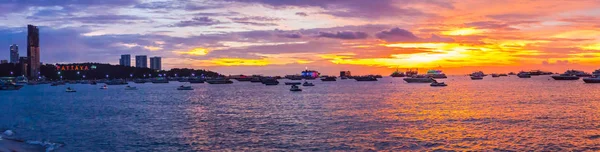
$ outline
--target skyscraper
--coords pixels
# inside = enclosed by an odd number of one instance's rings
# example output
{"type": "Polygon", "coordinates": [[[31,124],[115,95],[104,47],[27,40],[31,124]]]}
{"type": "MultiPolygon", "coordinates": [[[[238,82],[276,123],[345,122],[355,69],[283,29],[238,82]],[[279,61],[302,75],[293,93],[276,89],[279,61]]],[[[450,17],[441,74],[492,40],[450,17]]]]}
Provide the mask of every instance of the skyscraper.
{"type": "Polygon", "coordinates": [[[18,63],[19,57],[18,46],[15,44],[14,44],[10,46],[10,63],[18,63]]]}
{"type": "Polygon", "coordinates": [[[131,55],[129,54],[124,54],[122,55],[121,56],[121,57],[119,61],[120,65],[125,66],[129,66],[127,67],[131,66],[131,55]]]}
{"type": "Polygon", "coordinates": [[[136,56],[135,57],[136,67],[141,68],[145,68],[149,67],[147,65],[147,56],[145,55],[138,55],[136,56]]]}
{"type": "Polygon", "coordinates": [[[161,70],[161,57],[158,57],[154,56],[156,57],[151,57],[150,60],[150,68],[154,70],[161,70]]]}
{"type": "Polygon", "coordinates": [[[28,25],[27,48],[27,57],[28,61],[27,68],[27,76],[32,79],[34,79],[38,78],[40,70],[40,56],[39,35],[39,30],[38,26],[28,25]]]}

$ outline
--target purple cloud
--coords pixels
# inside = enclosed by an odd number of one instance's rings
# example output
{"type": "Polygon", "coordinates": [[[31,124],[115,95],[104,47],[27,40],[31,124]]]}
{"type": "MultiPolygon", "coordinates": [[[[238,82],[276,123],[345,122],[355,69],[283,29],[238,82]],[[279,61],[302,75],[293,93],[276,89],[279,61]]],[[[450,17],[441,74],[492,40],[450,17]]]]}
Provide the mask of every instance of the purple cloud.
{"type": "Polygon", "coordinates": [[[450,42],[454,41],[453,39],[440,37],[436,35],[433,35],[429,38],[421,38],[416,36],[411,32],[397,27],[392,29],[380,32],[375,35],[378,38],[384,40],[388,42],[450,42]]]}
{"type": "Polygon", "coordinates": [[[298,12],[296,13],[295,14],[295,15],[302,16],[308,16],[308,14],[304,12],[298,12]]]}
{"type": "Polygon", "coordinates": [[[368,34],[364,32],[355,32],[347,31],[344,31],[340,32],[333,33],[325,32],[319,32],[318,36],[316,37],[322,37],[340,39],[350,40],[353,39],[364,39],[368,37],[368,34]]]}
{"type": "Polygon", "coordinates": [[[171,25],[168,26],[173,27],[181,27],[198,26],[209,26],[214,25],[221,24],[223,23],[218,20],[207,17],[195,17],[190,20],[182,21],[181,21],[178,23],[171,25]]]}

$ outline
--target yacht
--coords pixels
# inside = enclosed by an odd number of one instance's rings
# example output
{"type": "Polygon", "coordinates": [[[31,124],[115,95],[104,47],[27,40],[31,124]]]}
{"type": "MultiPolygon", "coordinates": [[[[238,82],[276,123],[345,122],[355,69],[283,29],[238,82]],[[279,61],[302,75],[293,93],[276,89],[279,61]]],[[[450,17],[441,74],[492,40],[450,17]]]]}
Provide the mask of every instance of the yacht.
{"type": "Polygon", "coordinates": [[[260,77],[253,77],[250,81],[250,82],[255,83],[261,83],[262,81],[260,77]]]}
{"type": "Polygon", "coordinates": [[[507,74],[503,73],[498,75],[501,77],[504,76],[509,76],[507,74]]]}
{"type": "Polygon", "coordinates": [[[440,70],[428,70],[426,75],[427,75],[435,79],[443,79],[448,77],[440,70]]]}
{"type": "Polygon", "coordinates": [[[358,77],[353,78],[357,81],[378,81],[376,77],[370,76],[361,76],[359,77],[358,77]]]}
{"type": "Polygon", "coordinates": [[[579,76],[575,75],[579,72],[575,72],[571,70],[569,70],[567,71],[563,74],[551,76],[554,80],[578,80],[579,78],[579,76]]]}
{"type": "Polygon", "coordinates": [[[296,85],[292,85],[290,89],[290,91],[294,92],[301,91],[303,90],[301,89],[296,85]]]}
{"type": "Polygon", "coordinates": [[[193,86],[186,86],[182,85],[178,87],[177,90],[195,90],[191,87],[193,86]]]}
{"type": "Polygon", "coordinates": [[[75,92],[77,91],[69,87],[67,87],[66,92],[75,92]]]}
{"type": "Polygon", "coordinates": [[[424,75],[414,75],[413,77],[407,78],[402,79],[408,83],[431,83],[435,81],[434,79],[428,76],[424,75]]]}
{"type": "Polygon", "coordinates": [[[222,78],[216,78],[214,79],[210,79],[205,81],[206,83],[213,84],[231,84],[234,82],[228,79],[222,78]]]}
{"type": "Polygon", "coordinates": [[[592,77],[596,77],[600,76],[600,69],[596,70],[593,72],[592,73],[592,77]]]}
{"type": "Polygon", "coordinates": [[[496,78],[501,76],[498,74],[497,74],[494,73],[490,75],[493,77],[495,77],[496,78]]]}
{"type": "Polygon", "coordinates": [[[520,72],[516,75],[520,78],[531,78],[531,76],[529,72],[526,72],[522,71],[520,72]]]}
{"type": "Polygon", "coordinates": [[[470,75],[471,80],[482,80],[485,75],[482,71],[477,71],[479,72],[475,72],[471,74],[470,75]]]}
{"type": "Polygon", "coordinates": [[[564,74],[574,75],[580,77],[592,77],[592,75],[588,73],[582,71],[576,70],[567,70],[564,74]]]}

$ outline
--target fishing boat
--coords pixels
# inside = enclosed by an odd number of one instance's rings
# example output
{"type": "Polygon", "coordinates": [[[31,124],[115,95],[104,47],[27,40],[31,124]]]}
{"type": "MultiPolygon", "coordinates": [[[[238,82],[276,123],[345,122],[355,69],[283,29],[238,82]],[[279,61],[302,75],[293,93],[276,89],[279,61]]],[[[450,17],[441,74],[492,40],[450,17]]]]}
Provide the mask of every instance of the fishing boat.
{"type": "Polygon", "coordinates": [[[428,76],[424,75],[415,75],[415,76],[408,78],[406,78],[402,79],[408,83],[431,83],[435,81],[434,79],[428,76]]]}
{"type": "Polygon", "coordinates": [[[290,91],[295,92],[302,91],[302,89],[301,89],[296,85],[292,85],[290,89],[290,91]]]}
{"type": "Polygon", "coordinates": [[[598,77],[583,78],[583,81],[586,83],[600,83],[600,76],[596,76],[598,77]]]}
{"type": "Polygon", "coordinates": [[[426,74],[427,75],[435,79],[444,79],[448,77],[440,70],[428,70],[426,74]]]}
{"type": "Polygon", "coordinates": [[[261,81],[262,84],[267,85],[278,85],[280,83],[277,79],[273,78],[263,78],[261,81]]]}
{"type": "Polygon", "coordinates": [[[448,85],[443,82],[434,82],[430,84],[430,86],[435,87],[444,87],[448,85]]]}
{"type": "Polygon", "coordinates": [[[321,79],[321,81],[336,81],[336,77],[334,76],[323,76],[321,79]]]}
{"type": "Polygon", "coordinates": [[[186,86],[182,85],[178,87],[177,90],[195,90],[191,87],[193,86],[186,86]]]}
{"type": "Polygon", "coordinates": [[[222,78],[216,78],[214,79],[210,79],[205,81],[206,83],[213,84],[231,84],[234,82],[228,79],[222,78]]]}
{"type": "Polygon", "coordinates": [[[376,77],[370,76],[361,76],[353,78],[357,81],[378,81],[376,77]]]}
{"type": "Polygon", "coordinates": [[[305,81],[302,85],[303,86],[315,86],[313,85],[315,84],[311,83],[305,81]]]}

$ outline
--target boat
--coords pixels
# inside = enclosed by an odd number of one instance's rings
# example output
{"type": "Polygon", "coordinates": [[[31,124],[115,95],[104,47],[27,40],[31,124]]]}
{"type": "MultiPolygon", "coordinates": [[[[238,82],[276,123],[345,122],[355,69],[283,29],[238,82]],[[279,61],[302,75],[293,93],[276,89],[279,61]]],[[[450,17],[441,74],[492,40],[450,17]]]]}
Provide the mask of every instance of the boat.
{"type": "Polygon", "coordinates": [[[205,82],[204,79],[198,78],[190,78],[188,79],[189,83],[204,83],[205,82]]]}
{"type": "Polygon", "coordinates": [[[567,70],[564,74],[574,75],[580,77],[592,77],[592,74],[587,73],[579,70],[567,70]]]}
{"type": "Polygon", "coordinates": [[[69,87],[66,89],[66,92],[76,92],[76,90],[72,89],[69,87]]]}
{"type": "Polygon", "coordinates": [[[265,78],[261,80],[261,83],[267,85],[278,85],[280,83],[277,79],[273,78],[265,78]]]}
{"type": "Polygon", "coordinates": [[[408,78],[406,78],[402,79],[408,83],[431,83],[435,81],[434,79],[428,76],[424,75],[415,75],[415,76],[408,78]]]}
{"type": "Polygon", "coordinates": [[[258,83],[262,82],[262,81],[260,77],[254,77],[249,81],[253,83],[258,83]]]}
{"type": "Polygon", "coordinates": [[[346,76],[340,76],[340,79],[344,80],[349,78],[346,76]]]}
{"type": "Polygon", "coordinates": [[[65,82],[61,81],[59,81],[51,83],[51,87],[52,86],[65,85],[65,82]]]}
{"type": "Polygon", "coordinates": [[[600,83],[600,76],[596,76],[598,77],[583,78],[583,81],[586,83],[600,83]]]}
{"type": "Polygon", "coordinates": [[[302,76],[300,75],[287,75],[283,77],[290,80],[302,80],[302,76]]]}
{"type": "Polygon", "coordinates": [[[474,72],[471,74],[470,75],[471,80],[482,80],[485,75],[482,71],[476,71],[478,72],[474,72]]]}
{"type": "Polygon", "coordinates": [[[567,71],[563,74],[551,76],[554,80],[578,80],[580,77],[575,74],[578,73],[571,70],[569,70],[567,71]]]}
{"type": "Polygon", "coordinates": [[[500,77],[500,75],[498,74],[497,74],[494,73],[490,75],[495,78],[500,77]]]}
{"type": "Polygon", "coordinates": [[[427,75],[435,79],[443,79],[448,77],[440,70],[428,70],[426,75],[427,75]]]}
{"type": "Polygon", "coordinates": [[[109,85],[126,85],[129,83],[125,82],[127,81],[121,80],[116,79],[116,80],[109,81],[104,84],[109,85]]]}
{"type": "Polygon", "coordinates": [[[405,76],[408,77],[413,77],[418,76],[418,69],[409,69],[405,72],[405,76]]]}
{"type": "Polygon", "coordinates": [[[393,77],[405,77],[406,75],[402,72],[400,72],[397,68],[396,71],[391,74],[390,76],[393,77]]]}
{"type": "Polygon", "coordinates": [[[509,72],[508,75],[517,75],[513,72],[509,72]]]}
{"type": "Polygon", "coordinates": [[[435,87],[444,87],[448,85],[443,82],[434,82],[430,84],[430,86],[435,87]]]}
{"type": "Polygon", "coordinates": [[[154,78],[156,79],[152,79],[151,82],[155,84],[160,83],[169,83],[168,79],[162,78],[154,78]]]}
{"type": "Polygon", "coordinates": [[[529,74],[533,76],[546,75],[550,75],[554,74],[551,72],[547,72],[539,70],[532,70],[528,73],[531,73],[529,74]]]}
{"type": "Polygon", "coordinates": [[[498,75],[501,77],[505,76],[509,76],[507,74],[503,73],[498,75]]]}
{"type": "Polygon", "coordinates": [[[474,76],[470,76],[471,80],[482,80],[483,78],[483,76],[476,75],[474,76]]]}
{"type": "Polygon", "coordinates": [[[359,77],[358,77],[353,78],[357,81],[378,81],[376,77],[368,76],[361,76],[359,77]]]}
{"type": "Polygon", "coordinates": [[[321,81],[336,81],[336,77],[334,76],[323,76],[321,79],[321,81]]]}
{"type": "Polygon", "coordinates": [[[187,78],[180,78],[176,80],[179,82],[189,82],[189,79],[187,78]]]}
{"type": "Polygon", "coordinates": [[[126,86],[125,89],[126,90],[137,90],[137,87],[126,86]]]}
{"type": "Polygon", "coordinates": [[[106,90],[107,88],[107,86],[105,85],[100,88],[101,89],[106,90]]]}
{"type": "Polygon", "coordinates": [[[301,91],[303,90],[301,89],[296,85],[292,85],[290,89],[290,91],[294,92],[301,91]]]}
{"type": "Polygon", "coordinates": [[[216,78],[214,79],[210,79],[205,81],[206,83],[213,84],[231,84],[234,82],[228,79],[222,78],[216,78]]]}
{"type": "Polygon", "coordinates": [[[0,80],[0,90],[18,90],[22,88],[24,86],[22,85],[18,85],[14,83],[9,82],[0,80]]]}
{"type": "Polygon", "coordinates": [[[285,85],[299,85],[303,83],[300,82],[285,82],[285,85]]]}
{"type": "Polygon", "coordinates": [[[182,85],[178,87],[177,90],[195,90],[191,87],[193,86],[184,86],[182,85]]]}
{"type": "Polygon", "coordinates": [[[142,84],[148,82],[144,79],[136,79],[135,78],[134,83],[142,84]]]}
{"type": "Polygon", "coordinates": [[[304,86],[314,86],[314,84],[313,83],[305,82],[301,85],[304,86]]]}
{"type": "Polygon", "coordinates": [[[522,71],[520,72],[516,75],[520,78],[531,78],[531,74],[530,76],[529,72],[524,72],[522,71]]]}

